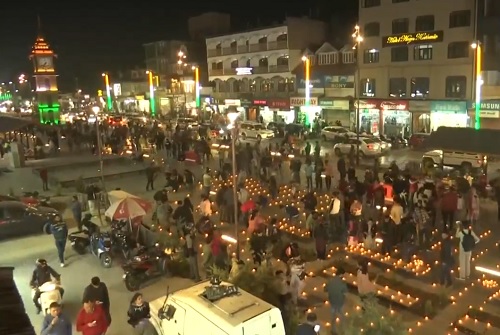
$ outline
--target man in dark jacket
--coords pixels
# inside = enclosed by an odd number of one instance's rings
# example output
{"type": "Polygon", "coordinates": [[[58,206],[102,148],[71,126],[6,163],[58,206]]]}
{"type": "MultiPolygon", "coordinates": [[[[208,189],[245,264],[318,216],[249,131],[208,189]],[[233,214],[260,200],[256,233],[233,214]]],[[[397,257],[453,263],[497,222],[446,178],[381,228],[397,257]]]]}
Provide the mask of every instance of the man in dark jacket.
{"type": "Polygon", "coordinates": [[[315,313],[309,313],[307,316],[306,322],[299,325],[298,326],[296,331],[296,335],[315,335],[319,332],[316,331],[319,330],[319,326],[317,323],[317,317],[315,313]]]}
{"type": "Polygon", "coordinates": [[[106,313],[107,318],[108,322],[108,325],[111,324],[110,307],[110,302],[108,290],[106,284],[100,281],[100,278],[96,276],[91,279],[91,283],[84,289],[82,301],[83,303],[89,301],[94,301],[99,304],[100,304],[106,313]]]}
{"type": "MultiPolygon", "coordinates": [[[[32,274],[32,277],[30,281],[30,286],[36,289],[33,299],[34,304],[37,309],[37,314],[41,313],[41,306],[39,300],[41,293],[37,288],[46,283],[52,281],[52,277],[53,278],[58,281],[60,280],[60,274],[56,272],[53,268],[48,265],[46,259],[38,259],[36,263],[36,267],[32,274]]],[[[62,298],[64,291],[60,286],[59,288],[62,298]]]]}
{"type": "Polygon", "coordinates": [[[54,221],[50,226],[50,232],[54,238],[61,267],[65,267],[65,259],[64,255],[68,233],[68,229],[66,223],[62,221],[61,217],[59,215],[55,215],[54,221]]]}
{"type": "Polygon", "coordinates": [[[442,238],[440,254],[441,269],[440,278],[440,284],[444,286],[445,285],[448,287],[452,285],[451,272],[455,262],[453,255],[453,248],[451,240],[447,232],[442,232],[442,238]]]}

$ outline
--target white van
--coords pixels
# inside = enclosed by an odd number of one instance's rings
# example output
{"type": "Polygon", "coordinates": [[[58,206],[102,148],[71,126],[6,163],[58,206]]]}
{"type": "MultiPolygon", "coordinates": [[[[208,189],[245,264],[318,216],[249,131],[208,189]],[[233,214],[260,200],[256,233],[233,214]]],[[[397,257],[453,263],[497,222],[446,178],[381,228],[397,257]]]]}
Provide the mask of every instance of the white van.
{"type": "Polygon", "coordinates": [[[212,335],[286,335],[280,309],[228,283],[222,282],[217,285],[213,285],[208,281],[204,281],[189,288],[177,291],[167,297],[163,297],[150,302],[151,316],[151,321],[160,335],[191,335],[195,334],[212,335]]]}
{"type": "Polygon", "coordinates": [[[476,153],[461,152],[455,151],[432,150],[425,153],[422,158],[422,162],[423,166],[436,165],[442,165],[452,167],[459,167],[468,169],[469,171],[476,168],[481,168],[486,167],[487,163],[487,156],[476,153]]]}

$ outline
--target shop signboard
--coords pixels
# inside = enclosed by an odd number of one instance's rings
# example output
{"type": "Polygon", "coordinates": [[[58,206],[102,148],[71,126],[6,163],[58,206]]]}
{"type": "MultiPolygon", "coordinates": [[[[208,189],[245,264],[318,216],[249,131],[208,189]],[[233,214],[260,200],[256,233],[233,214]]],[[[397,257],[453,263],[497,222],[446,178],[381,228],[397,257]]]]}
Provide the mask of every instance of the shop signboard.
{"type": "Polygon", "coordinates": [[[464,101],[432,101],[431,104],[431,112],[446,113],[451,113],[455,114],[460,113],[466,114],[467,112],[467,103],[464,101]]]}
{"type": "MultiPolygon", "coordinates": [[[[485,110],[490,111],[500,111],[500,100],[488,100],[486,101],[481,101],[480,105],[480,109],[481,111],[485,110]]],[[[475,101],[474,103],[473,101],[470,109],[475,109],[476,105],[475,101]]]]}
{"type": "Polygon", "coordinates": [[[228,106],[235,106],[240,107],[241,105],[241,101],[238,99],[225,99],[224,102],[225,105],[228,106]]]}
{"type": "Polygon", "coordinates": [[[431,108],[431,102],[426,100],[410,100],[409,103],[409,110],[412,112],[422,112],[427,113],[425,112],[430,112],[431,108]]]}
{"type": "Polygon", "coordinates": [[[354,108],[357,109],[379,109],[379,102],[374,100],[355,100],[354,103],[354,108]]]}
{"type": "Polygon", "coordinates": [[[393,110],[404,111],[408,111],[408,101],[402,100],[384,100],[379,102],[379,109],[382,110],[393,110]]]}
{"type": "Polygon", "coordinates": [[[320,98],[319,101],[319,106],[325,108],[323,109],[343,110],[349,110],[349,101],[347,100],[341,100],[330,98],[320,98]]]}
{"type": "MultiPolygon", "coordinates": [[[[290,100],[290,106],[305,106],[306,104],[306,98],[304,97],[291,97],[290,100]]],[[[317,106],[318,104],[318,98],[314,97],[310,97],[312,98],[309,98],[309,105],[312,106],[317,106]]]]}
{"type": "Polygon", "coordinates": [[[269,103],[265,100],[253,100],[253,105],[258,106],[267,106],[268,104],[269,103]]]}
{"type": "Polygon", "coordinates": [[[325,84],[325,88],[333,88],[337,89],[346,88],[354,88],[354,76],[325,76],[324,79],[325,84]]]}
{"type": "Polygon", "coordinates": [[[480,118],[499,118],[500,116],[500,111],[496,110],[497,111],[487,110],[480,110],[480,114],[479,112],[480,118]]]}
{"type": "Polygon", "coordinates": [[[252,104],[252,100],[246,99],[242,98],[244,99],[240,99],[240,105],[246,107],[251,106],[252,104]]]}
{"type": "Polygon", "coordinates": [[[429,32],[407,33],[388,36],[382,37],[382,46],[384,47],[399,46],[403,45],[420,44],[427,44],[439,42],[442,42],[444,37],[444,31],[431,31],[429,32]]]}
{"type": "Polygon", "coordinates": [[[272,109],[290,110],[290,100],[286,99],[272,99],[267,101],[268,103],[268,107],[272,109]]]}
{"type": "MultiPolygon", "coordinates": [[[[325,86],[325,81],[324,83],[325,78],[324,76],[318,73],[314,73],[312,70],[311,73],[309,83],[311,87],[316,88],[324,88],[325,86]]],[[[296,77],[297,89],[304,89],[306,85],[305,84],[305,80],[303,72],[296,75],[296,77]]]]}

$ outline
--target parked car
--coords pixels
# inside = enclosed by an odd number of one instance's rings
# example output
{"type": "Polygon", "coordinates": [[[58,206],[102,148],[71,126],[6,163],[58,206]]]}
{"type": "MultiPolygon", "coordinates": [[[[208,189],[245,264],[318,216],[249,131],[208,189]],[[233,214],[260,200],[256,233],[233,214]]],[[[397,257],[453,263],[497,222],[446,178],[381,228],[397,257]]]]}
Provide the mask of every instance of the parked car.
{"type": "Polygon", "coordinates": [[[384,153],[385,153],[391,150],[392,146],[392,144],[388,142],[383,140],[380,138],[376,136],[362,136],[362,138],[367,138],[371,139],[377,143],[380,144],[381,152],[384,153]]]}
{"type": "Polygon", "coordinates": [[[284,137],[286,124],[282,122],[269,122],[267,125],[267,129],[273,131],[276,137],[284,137]]]}
{"type": "Polygon", "coordinates": [[[352,132],[345,128],[341,126],[327,126],[321,130],[321,135],[322,139],[326,141],[329,140],[338,142],[342,141],[347,137],[357,136],[356,135],[356,133],[352,132]]]}
{"type": "Polygon", "coordinates": [[[408,143],[410,148],[413,149],[421,149],[425,148],[426,144],[426,140],[429,138],[430,134],[426,133],[415,133],[410,136],[409,143],[408,143]]]}
{"type": "Polygon", "coordinates": [[[194,118],[190,118],[184,117],[183,118],[179,118],[175,121],[174,128],[178,125],[181,130],[188,129],[197,130],[198,126],[199,128],[199,124],[194,118]]]}
{"type": "Polygon", "coordinates": [[[306,137],[309,133],[308,128],[306,128],[303,124],[293,123],[289,123],[291,124],[286,124],[285,129],[285,133],[289,133],[291,135],[295,136],[299,136],[306,137]]]}
{"type": "Polygon", "coordinates": [[[263,124],[256,122],[246,121],[239,124],[239,133],[242,139],[251,138],[261,139],[274,138],[274,131],[265,128],[263,124]]]}
{"type": "MultiPolygon", "coordinates": [[[[372,157],[381,155],[382,151],[381,150],[381,145],[371,138],[360,138],[359,143],[360,157],[372,157]]],[[[345,138],[342,142],[334,144],[334,151],[337,156],[350,154],[351,146],[354,146],[355,150],[358,143],[358,140],[354,137],[345,138]]]]}
{"type": "Polygon", "coordinates": [[[19,201],[2,201],[0,204],[0,239],[25,236],[35,234],[48,233],[48,226],[59,212],[53,208],[43,207],[34,207],[28,206],[19,201]]]}

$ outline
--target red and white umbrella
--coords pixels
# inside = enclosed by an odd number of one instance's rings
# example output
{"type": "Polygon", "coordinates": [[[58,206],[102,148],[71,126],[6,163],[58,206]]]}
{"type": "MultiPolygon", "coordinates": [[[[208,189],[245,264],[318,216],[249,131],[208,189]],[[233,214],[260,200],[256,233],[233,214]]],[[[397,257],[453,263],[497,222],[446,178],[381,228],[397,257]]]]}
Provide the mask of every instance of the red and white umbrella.
{"type": "Polygon", "coordinates": [[[110,218],[116,220],[127,220],[146,215],[146,214],[152,207],[151,203],[147,201],[140,198],[132,197],[126,197],[115,202],[106,210],[105,215],[110,218]]]}

